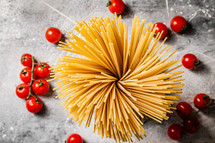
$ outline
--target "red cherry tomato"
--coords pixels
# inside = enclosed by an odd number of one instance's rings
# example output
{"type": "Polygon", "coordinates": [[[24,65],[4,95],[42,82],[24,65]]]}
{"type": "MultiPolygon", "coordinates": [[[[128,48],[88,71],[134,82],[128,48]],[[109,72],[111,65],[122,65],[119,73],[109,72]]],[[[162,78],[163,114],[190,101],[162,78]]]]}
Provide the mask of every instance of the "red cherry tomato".
{"type": "Polygon", "coordinates": [[[171,138],[173,140],[180,140],[182,136],[183,131],[183,127],[181,125],[177,124],[172,124],[168,129],[168,134],[169,138],[171,138]]]}
{"type": "Polygon", "coordinates": [[[183,126],[186,132],[190,133],[190,134],[194,133],[198,131],[200,127],[200,124],[198,119],[194,117],[192,117],[189,119],[184,121],[183,126]]]}
{"type": "Polygon", "coordinates": [[[182,63],[185,68],[190,69],[194,69],[199,63],[199,61],[195,55],[189,53],[185,55],[184,55],[182,59],[182,63]]]}
{"type": "Polygon", "coordinates": [[[48,82],[44,79],[38,79],[34,81],[32,85],[33,92],[38,95],[45,95],[49,90],[49,86],[48,82]]]}
{"type": "Polygon", "coordinates": [[[176,16],[173,18],[172,19],[170,23],[170,26],[173,31],[177,32],[181,32],[181,31],[186,29],[187,27],[187,23],[186,19],[180,16],[176,16]]]}
{"type": "Polygon", "coordinates": [[[208,105],[207,107],[206,105],[211,102],[211,100],[209,96],[203,93],[199,93],[201,94],[197,94],[194,99],[194,103],[195,107],[197,107],[199,109],[205,109],[203,110],[208,109],[208,105]]]}
{"type": "Polygon", "coordinates": [[[81,136],[77,134],[74,134],[70,135],[67,139],[67,143],[83,143],[83,140],[81,136]]]}
{"type": "Polygon", "coordinates": [[[112,12],[114,14],[116,11],[116,14],[119,14],[123,12],[125,7],[125,5],[123,1],[121,0],[109,0],[106,6],[109,8],[110,12],[112,12]]]}
{"type": "Polygon", "coordinates": [[[153,27],[156,25],[157,25],[156,28],[154,38],[155,38],[157,34],[162,32],[163,30],[163,32],[160,39],[164,39],[162,38],[166,37],[168,30],[165,24],[158,22],[160,23],[155,23],[153,27]]]}
{"type": "Polygon", "coordinates": [[[182,102],[178,103],[176,107],[178,109],[176,111],[178,115],[179,116],[183,119],[185,119],[191,115],[192,113],[192,108],[190,104],[186,102],[182,102]]]}
{"type": "Polygon", "coordinates": [[[49,27],[51,28],[48,28],[45,34],[47,40],[51,43],[58,43],[56,42],[60,41],[62,35],[60,30],[54,27],[49,27]]]}
{"type": "MultiPolygon", "coordinates": [[[[25,83],[30,83],[31,79],[31,71],[32,69],[28,67],[26,68],[24,68],[20,73],[20,79],[25,83]]],[[[34,80],[36,77],[35,73],[34,71],[33,78],[34,80]]]]}
{"type": "Polygon", "coordinates": [[[31,96],[28,100],[27,98],[26,105],[26,107],[28,111],[32,113],[36,113],[40,111],[42,108],[43,104],[41,99],[37,97],[38,100],[36,100],[36,98],[31,96]]]}
{"type": "Polygon", "coordinates": [[[28,97],[30,88],[29,85],[30,84],[24,83],[20,84],[16,87],[16,94],[19,98],[26,99],[28,97]]]}
{"type": "Polygon", "coordinates": [[[25,55],[24,53],[21,57],[21,60],[20,60],[23,66],[31,67],[32,65],[32,55],[31,55],[27,53],[25,55]]]}
{"type": "Polygon", "coordinates": [[[49,70],[50,66],[46,63],[42,62],[41,63],[36,65],[35,70],[36,75],[41,78],[44,78],[49,76],[51,71],[49,70]]]}

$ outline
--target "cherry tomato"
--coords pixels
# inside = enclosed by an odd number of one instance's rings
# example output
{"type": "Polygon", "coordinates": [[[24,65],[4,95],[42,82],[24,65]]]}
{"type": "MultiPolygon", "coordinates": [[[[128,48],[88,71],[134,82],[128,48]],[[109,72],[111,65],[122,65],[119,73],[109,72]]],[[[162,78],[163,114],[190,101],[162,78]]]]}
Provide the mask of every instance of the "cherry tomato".
{"type": "Polygon", "coordinates": [[[154,26],[157,25],[156,28],[154,38],[155,38],[157,34],[162,32],[163,30],[163,32],[160,39],[164,39],[162,38],[166,37],[168,30],[165,24],[158,22],[160,23],[155,23],[154,26]]]}
{"type": "Polygon", "coordinates": [[[195,107],[197,107],[199,109],[205,109],[203,110],[208,109],[208,106],[205,106],[211,102],[211,100],[209,96],[203,93],[199,93],[201,94],[197,94],[194,99],[194,103],[195,107]]]}
{"type": "Polygon", "coordinates": [[[74,134],[70,135],[67,139],[67,143],[83,143],[83,140],[81,136],[77,134],[74,134]]]}
{"type": "Polygon", "coordinates": [[[41,78],[44,78],[49,76],[51,71],[49,70],[50,66],[46,63],[42,62],[41,63],[36,65],[35,70],[36,75],[41,78]]]}
{"type": "Polygon", "coordinates": [[[49,86],[48,82],[44,79],[38,79],[34,81],[32,85],[32,88],[35,94],[40,95],[45,95],[49,90],[49,86]]]}
{"type": "Polygon", "coordinates": [[[24,53],[21,57],[21,60],[20,60],[23,66],[31,67],[32,65],[32,55],[31,55],[27,53],[25,55],[24,53]]]}
{"type": "MultiPolygon", "coordinates": [[[[26,67],[28,68],[24,68],[20,73],[20,79],[25,83],[30,83],[31,79],[31,75],[32,73],[31,72],[32,68],[26,67]]],[[[36,77],[35,73],[34,71],[33,78],[34,80],[36,77]]]]}
{"type": "Polygon", "coordinates": [[[189,53],[185,55],[184,55],[182,59],[182,63],[185,68],[190,69],[194,69],[199,63],[199,61],[195,55],[189,53]]]}
{"type": "Polygon", "coordinates": [[[43,104],[41,99],[37,97],[37,101],[36,98],[31,96],[28,100],[27,98],[26,105],[26,107],[28,111],[32,113],[36,113],[40,111],[42,108],[43,104]]]}
{"type": "Polygon", "coordinates": [[[200,127],[200,124],[198,119],[194,117],[192,117],[189,119],[184,121],[183,126],[186,132],[190,133],[190,134],[194,133],[198,131],[200,127]]]}
{"type": "Polygon", "coordinates": [[[106,6],[106,7],[110,8],[109,9],[111,13],[112,11],[113,15],[116,11],[116,14],[119,14],[123,12],[125,7],[125,5],[123,1],[121,0],[109,0],[106,6]]]}
{"type": "Polygon", "coordinates": [[[183,127],[181,125],[177,124],[172,124],[168,129],[168,134],[169,138],[171,138],[173,140],[180,140],[182,136],[183,131],[183,127]]]}
{"type": "Polygon", "coordinates": [[[178,115],[179,116],[183,119],[185,119],[191,115],[192,113],[192,108],[190,104],[186,102],[182,102],[178,103],[176,107],[178,109],[176,111],[178,115]]]}
{"type": "Polygon", "coordinates": [[[62,35],[60,30],[54,27],[49,27],[51,28],[48,28],[45,34],[47,40],[51,43],[58,43],[56,42],[60,41],[62,35]]]}
{"type": "Polygon", "coordinates": [[[16,87],[16,94],[19,98],[26,99],[28,97],[30,88],[29,85],[30,84],[24,83],[20,84],[16,87]]]}
{"type": "Polygon", "coordinates": [[[186,19],[181,16],[176,16],[173,18],[172,19],[170,23],[170,26],[173,31],[177,32],[181,32],[181,31],[186,29],[187,27],[187,23],[186,19]]]}

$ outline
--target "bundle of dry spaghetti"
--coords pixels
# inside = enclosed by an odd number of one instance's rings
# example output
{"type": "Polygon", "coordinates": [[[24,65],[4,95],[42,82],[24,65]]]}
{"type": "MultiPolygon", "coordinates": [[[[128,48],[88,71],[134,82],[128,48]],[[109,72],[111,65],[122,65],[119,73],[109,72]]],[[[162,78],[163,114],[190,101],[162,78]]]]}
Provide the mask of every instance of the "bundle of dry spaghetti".
{"type": "Polygon", "coordinates": [[[82,55],[78,57],[70,56],[63,56],[57,60],[58,63],[52,68],[53,80],[60,79],[56,83],[56,89],[59,94],[57,97],[61,99],[66,97],[65,101],[61,104],[65,105],[65,110],[68,110],[71,117],[80,124],[86,120],[86,127],[89,126],[94,115],[94,133],[96,130],[104,137],[114,138],[117,142],[126,141],[132,142],[132,133],[139,139],[142,139],[142,135],[145,135],[142,119],[146,116],[150,117],[158,122],[162,122],[163,119],[168,120],[167,113],[172,113],[171,109],[173,109],[172,104],[176,103],[180,96],[182,84],[181,83],[182,79],[181,75],[182,71],[173,71],[182,65],[175,65],[180,61],[174,60],[168,60],[176,51],[169,55],[164,57],[171,48],[168,46],[162,47],[166,39],[161,43],[158,42],[162,34],[158,34],[153,40],[155,29],[151,23],[146,25],[144,20],[140,22],[139,17],[135,16],[132,22],[132,28],[131,39],[128,39],[128,25],[124,24],[121,17],[113,16],[112,19],[108,17],[104,18],[98,17],[94,17],[87,22],[82,21],[77,23],[75,30],[81,34],[81,38],[71,33],[68,40],[64,43],[59,44],[59,48],[66,51],[82,55]]]}

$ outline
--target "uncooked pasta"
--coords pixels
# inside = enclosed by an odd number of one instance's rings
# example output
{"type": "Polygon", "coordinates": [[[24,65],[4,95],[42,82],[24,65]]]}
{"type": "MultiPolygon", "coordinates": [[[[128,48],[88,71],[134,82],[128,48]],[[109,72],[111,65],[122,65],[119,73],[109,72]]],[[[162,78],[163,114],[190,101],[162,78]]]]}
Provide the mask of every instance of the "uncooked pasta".
{"type": "Polygon", "coordinates": [[[132,30],[130,40],[128,37],[128,25],[122,22],[122,17],[113,16],[113,18],[105,17],[107,18],[95,17],[91,18],[88,22],[83,21],[77,22],[77,26],[74,28],[81,36],[77,36],[69,32],[68,41],[59,43],[59,49],[80,55],[81,56],[65,56],[58,58],[57,63],[52,69],[52,80],[57,80],[55,90],[59,93],[58,98],[66,98],[62,104],[69,113],[69,116],[80,124],[84,121],[86,122],[86,127],[89,127],[93,117],[94,121],[94,132],[98,132],[102,137],[113,138],[118,142],[125,141],[132,142],[132,135],[136,136],[138,140],[142,139],[145,134],[143,126],[143,118],[148,117],[160,123],[164,120],[168,119],[167,113],[172,113],[172,109],[176,109],[171,106],[179,100],[181,91],[182,71],[174,70],[181,66],[178,60],[171,60],[169,59],[176,51],[167,55],[172,47],[167,45],[163,46],[166,39],[159,43],[161,32],[154,37],[155,29],[152,24],[145,24],[145,20],[141,21],[139,17],[135,16],[132,22],[132,30]]]}

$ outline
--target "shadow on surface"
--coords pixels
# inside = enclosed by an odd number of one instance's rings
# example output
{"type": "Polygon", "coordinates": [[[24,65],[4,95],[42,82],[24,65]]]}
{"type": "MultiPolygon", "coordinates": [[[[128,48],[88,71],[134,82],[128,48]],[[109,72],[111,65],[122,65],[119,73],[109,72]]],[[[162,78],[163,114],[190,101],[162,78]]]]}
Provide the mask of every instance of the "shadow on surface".
{"type": "MultiPolygon", "coordinates": [[[[63,33],[60,40],[61,42],[65,42],[67,38],[66,37],[63,33]]],[[[58,42],[54,44],[56,45],[54,46],[58,46],[59,42],[58,42]]]]}
{"type": "Polygon", "coordinates": [[[48,98],[53,97],[54,98],[55,97],[54,94],[53,88],[51,84],[49,82],[49,90],[47,94],[43,95],[44,98],[48,98]]]}
{"type": "Polygon", "coordinates": [[[125,4],[125,6],[124,10],[120,15],[123,17],[129,17],[129,15],[133,15],[134,13],[130,7],[129,5],[125,4]]]}
{"type": "Polygon", "coordinates": [[[183,35],[184,33],[185,37],[187,35],[195,35],[196,33],[196,31],[191,24],[192,23],[187,22],[187,28],[184,30],[178,33],[179,35],[183,35]]]}
{"type": "Polygon", "coordinates": [[[41,116],[41,117],[46,115],[47,111],[47,108],[45,104],[44,103],[43,101],[43,106],[41,110],[42,111],[40,111],[37,113],[34,114],[37,116],[41,116]]]}
{"type": "MultiPolygon", "coordinates": [[[[213,139],[211,135],[208,133],[210,133],[208,129],[208,128],[205,127],[200,124],[200,128],[197,132],[192,134],[186,133],[185,133],[179,142],[181,143],[190,142],[190,143],[193,142],[193,143],[198,142],[201,140],[202,141],[204,141],[204,139],[208,140],[211,139],[211,140],[213,139]]],[[[207,142],[206,140],[205,142],[207,142]]]]}
{"type": "Polygon", "coordinates": [[[84,139],[83,138],[83,143],[90,143],[88,142],[84,139]]]}
{"type": "MultiPolygon", "coordinates": [[[[188,27],[184,30],[178,33],[177,33],[173,31],[169,28],[168,27],[167,39],[165,43],[171,44],[173,44],[171,45],[176,44],[177,40],[177,35],[186,36],[184,37],[189,36],[191,36],[196,34],[196,30],[195,29],[194,30],[192,26],[188,21],[187,26],[188,27]]],[[[188,38],[189,43],[190,43],[190,39],[188,38]]]]}
{"type": "Polygon", "coordinates": [[[201,112],[207,116],[209,116],[213,118],[214,120],[215,118],[215,103],[214,103],[206,110],[201,112]]]}
{"type": "Polygon", "coordinates": [[[165,43],[172,44],[176,43],[177,41],[177,39],[176,34],[178,33],[174,33],[171,29],[168,28],[167,37],[167,39],[165,43]]]}
{"type": "Polygon", "coordinates": [[[210,73],[210,68],[201,61],[198,62],[200,62],[199,65],[196,66],[195,69],[191,70],[191,72],[196,73],[200,73],[205,72],[210,73]]]}

